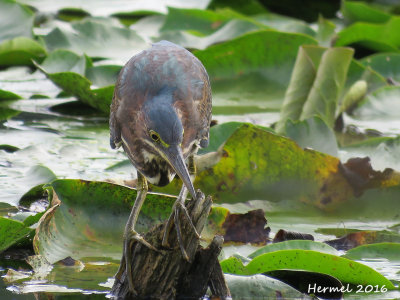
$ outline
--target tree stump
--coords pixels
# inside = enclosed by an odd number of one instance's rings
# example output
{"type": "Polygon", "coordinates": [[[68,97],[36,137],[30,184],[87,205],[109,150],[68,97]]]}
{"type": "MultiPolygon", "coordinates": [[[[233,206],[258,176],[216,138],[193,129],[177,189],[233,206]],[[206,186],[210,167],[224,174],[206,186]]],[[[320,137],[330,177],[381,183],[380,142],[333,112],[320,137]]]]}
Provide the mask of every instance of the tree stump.
{"type": "MultiPolygon", "coordinates": [[[[230,297],[230,292],[225,282],[221,268],[218,261],[218,256],[222,248],[223,238],[219,236],[215,237],[209,247],[205,249],[201,247],[199,241],[185,216],[180,215],[182,240],[190,261],[184,259],[179,247],[175,226],[172,227],[169,237],[169,245],[174,249],[167,249],[161,253],[152,250],[140,243],[134,243],[132,250],[132,275],[136,293],[129,292],[126,270],[119,280],[115,280],[111,293],[114,299],[161,299],[188,298],[197,299],[205,295],[208,286],[213,294],[223,299],[230,297]]],[[[196,200],[190,200],[186,206],[189,214],[198,232],[201,233],[204,227],[211,208],[212,201],[210,195],[205,199],[204,194],[198,193],[202,195],[196,200]]],[[[162,249],[161,243],[166,222],[152,228],[144,237],[148,241],[158,249],[162,249]]]]}

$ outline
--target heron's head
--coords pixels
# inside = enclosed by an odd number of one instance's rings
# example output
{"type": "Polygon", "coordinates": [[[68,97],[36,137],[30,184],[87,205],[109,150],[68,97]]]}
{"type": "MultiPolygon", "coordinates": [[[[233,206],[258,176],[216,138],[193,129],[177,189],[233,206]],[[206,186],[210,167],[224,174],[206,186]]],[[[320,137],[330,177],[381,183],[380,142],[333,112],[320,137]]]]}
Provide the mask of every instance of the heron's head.
{"type": "Polygon", "coordinates": [[[180,178],[192,196],[195,197],[195,191],[187,168],[185,162],[182,151],[182,145],[184,130],[182,122],[176,109],[173,104],[173,102],[171,90],[161,91],[158,95],[147,101],[143,108],[145,127],[147,132],[145,134],[144,141],[149,146],[170,165],[175,172],[180,178]]]}

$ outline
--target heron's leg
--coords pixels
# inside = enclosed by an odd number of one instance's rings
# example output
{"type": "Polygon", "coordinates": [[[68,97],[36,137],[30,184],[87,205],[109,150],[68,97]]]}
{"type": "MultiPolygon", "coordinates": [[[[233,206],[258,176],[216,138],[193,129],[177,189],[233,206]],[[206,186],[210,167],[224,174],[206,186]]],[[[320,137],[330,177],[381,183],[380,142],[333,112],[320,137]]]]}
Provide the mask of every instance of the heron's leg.
{"type": "Polygon", "coordinates": [[[155,251],[159,251],[152,245],[145,240],[140,234],[135,231],[135,225],[142,206],[146,197],[148,189],[147,181],[138,171],[137,184],[137,196],[125,227],[123,239],[123,255],[119,269],[115,275],[116,279],[120,279],[121,276],[125,269],[126,269],[127,276],[129,285],[129,290],[134,292],[133,277],[132,279],[131,268],[132,246],[135,241],[136,241],[141,243],[147,247],[155,251]]]}
{"type": "MultiPolygon", "coordinates": [[[[170,231],[172,228],[172,224],[175,223],[175,227],[177,232],[177,237],[178,241],[183,257],[187,260],[189,260],[183,244],[181,232],[181,228],[179,216],[180,211],[181,213],[182,211],[189,222],[194,232],[199,239],[200,237],[194,225],[190,216],[189,215],[185,206],[185,201],[188,195],[188,191],[185,185],[182,186],[181,190],[174,204],[172,212],[165,227],[163,236],[162,245],[167,248],[168,244],[168,240],[170,231]]],[[[191,176],[192,181],[193,181],[196,173],[196,169],[194,164],[194,160],[193,156],[189,156],[189,172],[191,176]]]]}

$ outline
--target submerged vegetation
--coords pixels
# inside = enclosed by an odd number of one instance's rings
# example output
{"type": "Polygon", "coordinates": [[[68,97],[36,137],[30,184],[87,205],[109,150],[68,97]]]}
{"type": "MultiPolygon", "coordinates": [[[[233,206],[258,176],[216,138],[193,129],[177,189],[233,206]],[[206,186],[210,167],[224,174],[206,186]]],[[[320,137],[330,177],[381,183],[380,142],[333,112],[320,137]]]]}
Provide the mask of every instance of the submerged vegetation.
{"type": "MultiPolygon", "coordinates": [[[[214,204],[202,236],[206,244],[217,233],[227,240],[220,260],[234,298],[292,298],[325,297],[317,286],[337,297],[364,299],[399,299],[400,262],[400,7],[396,1],[307,1],[307,10],[290,0],[214,1],[100,1],[0,0],[0,270],[2,274],[0,298],[31,299],[51,299],[68,297],[102,299],[110,289],[122,251],[122,232],[136,194],[133,168],[123,153],[109,149],[108,115],[116,78],[122,66],[131,56],[148,47],[151,42],[167,40],[186,47],[201,60],[209,73],[213,94],[213,117],[218,123],[210,129],[210,146],[195,159],[199,170],[194,186],[213,197],[214,204]]],[[[166,187],[153,189],[146,199],[136,229],[142,233],[168,217],[181,183],[177,180],[166,187]]]]}

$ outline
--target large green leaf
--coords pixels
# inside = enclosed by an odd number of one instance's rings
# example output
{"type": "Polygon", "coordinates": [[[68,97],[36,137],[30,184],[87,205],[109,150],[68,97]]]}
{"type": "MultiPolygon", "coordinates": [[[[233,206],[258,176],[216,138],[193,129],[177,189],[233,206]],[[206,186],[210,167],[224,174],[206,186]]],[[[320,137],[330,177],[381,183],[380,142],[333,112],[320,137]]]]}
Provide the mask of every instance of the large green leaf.
{"type": "Polygon", "coordinates": [[[400,261],[400,243],[375,243],[377,244],[362,245],[352,249],[346,252],[345,257],[354,260],[360,260],[377,259],[381,258],[386,259],[397,262],[400,261]]]}
{"type": "Polygon", "coordinates": [[[391,289],[396,289],[392,282],[387,279],[382,275],[368,266],[352,261],[342,257],[310,250],[281,250],[263,254],[255,258],[245,266],[236,258],[230,258],[221,262],[221,266],[224,272],[233,274],[244,275],[250,275],[264,273],[269,271],[286,269],[299,270],[303,270],[322,273],[330,275],[338,279],[344,283],[367,285],[377,285],[391,289]]]}
{"type": "Polygon", "coordinates": [[[242,13],[248,15],[256,15],[262,13],[267,12],[266,8],[257,0],[240,0],[236,1],[222,0],[211,0],[206,8],[215,10],[228,7],[234,10],[242,13]]]}
{"type": "Polygon", "coordinates": [[[104,87],[114,85],[116,81],[122,66],[118,65],[101,65],[99,66],[93,66],[86,69],[86,77],[96,86],[100,87],[104,87]]]}
{"type": "Polygon", "coordinates": [[[36,60],[41,61],[46,54],[46,50],[42,45],[35,41],[29,38],[23,37],[18,37],[13,39],[5,41],[0,44],[0,66],[26,65],[33,65],[31,60],[36,60]]]}
{"type": "MultiPolygon", "coordinates": [[[[66,180],[55,180],[46,187],[53,192],[52,206],[40,220],[34,240],[34,246],[36,253],[42,255],[51,263],[69,256],[78,259],[85,257],[106,257],[119,260],[122,252],[122,239],[124,227],[137,194],[135,189],[109,183],[101,182],[65,179],[66,180]]],[[[140,213],[136,226],[136,230],[141,233],[146,232],[153,226],[162,222],[169,217],[175,198],[167,195],[148,193],[140,213]]],[[[222,226],[229,213],[227,209],[217,207],[212,209],[207,226],[203,232],[201,237],[211,240],[216,232],[223,234],[222,226]]]]}
{"type": "Polygon", "coordinates": [[[42,62],[41,67],[48,73],[73,72],[81,75],[85,75],[86,65],[88,64],[86,56],[81,56],[69,50],[57,49],[48,55],[48,57],[42,62]]]}
{"type": "Polygon", "coordinates": [[[375,54],[364,58],[360,61],[363,65],[371,67],[373,69],[383,76],[388,79],[393,79],[398,82],[400,81],[400,54],[394,53],[381,53],[379,54],[375,54]]]}
{"type": "Polygon", "coordinates": [[[22,97],[12,92],[0,89],[0,100],[17,100],[22,98],[22,97]]]}
{"type": "Polygon", "coordinates": [[[27,226],[22,222],[14,220],[8,218],[0,217],[0,253],[12,246],[20,242],[28,237],[34,230],[27,226]]]}
{"type": "Polygon", "coordinates": [[[267,27],[260,24],[255,24],[255,22],[250,22],[246,20],[239,19],[235,19],[226,23],[213,33],[209,35],[205,36],[199,36],[193,32],[183,31],[167,31],[160,34],[155,40],[159,41],[162,40],[167,40],[187,48],[192,49],[204,49],[213,44],[231,40],[246,33],[258,30],[267,27]]]}
{"type": "Polygon", "coordinates": [[[164,23],[160,31],[166,31],[189,30],[194,31],[202,35],[206,35],[211,34],[221,28],[229,21],[235,18],[246,20],[251,20],[251,19],[236,12],[230,9],[223,9],[216,11],[196,9],[182,9],[170,7],[164,23]]]}
{"type": "Polygon", "coordinates": [[[350,88],[357,82],[361,80],[366,81],[367,85],[367,92],[371,92],[379,88],[387,85],[386,79],[381,75],[367,66],[362,65],[358,60],[353,59],[350,64],[347,75],[347,78],[344,89],[342,93],[342,97],[347,94],[350,88]]]}
{"type": "MultiPolygon", "coordinates": [[[[55,84],[61,88],[66,92],[75,96],[81,101],[86,104],[91,106],[105,113],[108,113],[114,89],[114,86],[106,87],[101,89],[93,90],[91,88],[91,82],[86,78],[76,73],[70,72],[63,72],[61,73],[46,73],[47,77],[52,80],[55,84]]],[[[46,71],[42,69],[43,73],[46,71]]]]}
{"type": "MultiPolygon", "coordinates": [[[[353,180],[363,175],[350,172],[350,177],[338,158],[312,150],[300,148],[295,142],[287,138],[277,135],[255,126],[246,124],[238,128],[218,151],[213,160],[216,164],[199,173],[194,184],[204,192],[213,196],[214,202],[237,203],[255,199],[268,201],[267,207],[270,214],[275,213],[296,214],[300,211],[304,214],[320,214],[319,209],[336,216],[342,214],[348,215],[383,217],[394,218],[393,206],[397,207],[400,203],[394,200],[399,184],[400,177],[399,173],[390,171],[370,182],[362,188],[354,184],[353,180]],[[374,188],[374,193],[382,193],[381,201],[385,198],[386,203],[392,203],[390,208],[383,207],[379,210],[372,202],[372,194],[364,194],[360,199],[354,196],[362,194],[364,190],[374,188]],[[393,187],[393,195],[385,195],[388,187],[393,187]],[[369,216],[363,209],[372,210],[369,216]],[[353,208],[345,213],[349,206],[353,208]]],[[[153,190],[174,194],[178,193],[180,182],[176,180],[164,188],[153,188],[153,190]]]]}
{"type": "Polygon", "coordinates": [[[326,19],[321,16],[319,16],[318,21],[318,30],[316,36],[316,38],[321,46],[328,47],[330,47],[332,43],[332,40],[335,38],[336,32],[335,33],[336,26],[334,23],[329,20],[326,19]]]}
{"type": "Polygon", "coordinates": [[[336,42],[336,46],[344,46],[359,43],[365,47],[375,51],[384,52],[397,51],[400,44],[400,17],[392,16],[386,23],[380,24],[376,24],[360,22],[357,22],[339,32],[336,42]]]}
{"type": "Polygon", "coordinates": [[[250,31],[254,31],[258,29],[274,29],[285,32],[303,33],[311,36],[315,36],[315,31],[304,22],[292,18],[270,13],[260,14],[260,11],[255,17],[249,17],[226,8],[215,11],[192,9],[182,9],[170,8],[164,24],[160,30],[164,33],[158,39],[162,37],[168,37],[174,41],[181,41],[190,47],[200,49],[205,48],[205,45],[231,39],[244,33],[250,31]],[[194,34],[195,35],[189,35],[188,31],[194,34]]]}
{"type": "Polygon", "coordinates": [[[32,37],[32,31],[34,16],[33,12],[25,6],[20,4],[15,1],[11,0],[2,0],[0,3],[0,42],[22,36],[30,38],[32,37]]]}
{"type": "Polygon", "coordinates": [[[389,20],[391,16],[390,14],[378,9],[371,6],[366,3],[357,1],[349,1],[345,0],[343,3],[341,10],[345,19],[351,22],[357,22],[357,21],[373,23],[384,23],[389,20]]]}
{"type": "Polygon", "coordinates": [[[356,61],[351,59],[352,50],[344,48],[336,48],[330,49],[317,46],[301,46],[298,53],[289,86],[286,92],[279,120],[276,126],[276,131],[284,135],[286,123],[289,119],[293,121],[304,120],[316,115],[323,119],[331,129],[336,116],[337,106],[341,99],[346,99],[347,104],[349,94],[354,95],[354,85],[361,80],[367,85],[367,89],[371,91],[386,84],[385,79],[375,72],[364,67],[356,61]]]}
{"type": "MultiPolygon", "coordinates": [[[[56,175],[48,168],[42,165],[37,165],[31,163],[29,168],[24,168],[22,173],[17,168],[17,166],[14,167],[17,176],[12,178],[13,180],[2,186],[2,192],[0,195],[0,201],[9,203],[13,205],[18,206],[20,198],[34,187],[38,185],[48,183],[55,179],[56,175]]],[[[25,151],[25,155],[29,155],[29,151],[25,151]]]]}
{"type": "Polygon", "coordinates": [[[316,44],[315,40],[310,37],[300,34],[285,33],[265,30],[246,34],[233,40],[212,46],[202,51],[193,52],[204,64],[210,76],[211,82],[213,88],[214,112],[222,112],[227,111],[241,113],[247,111],[265,109],[278,109],[281,105],[284,93],[290,80],[290,76],[297,52],[298,47],[303,44],[316,44]]]}
{"type": "Polygon", "coordinates": [[[289,85],[286,91],[284,100],[280,114],[281,114],[280,119],[276,126],[277,132],[284,133],[286,121],[290,119],[294,121],[299,120],[304,106],[314,82],[322,55],[326,49],[322,47],[314,46],[301,46],[299,49],[296,60],[291,77],[289,85]]]}
{"type": "Polygon", "coordinates": [[[312,37],[316,37],[316,33],[314,30],[309,24],[298,19],[292,18],[285,16],[277,14],[271,13],[266,13],[264,14],[259,14],[253,17],[253,19],[262,24],[271,28],[284,32],[300,33],[305,34],[312,37]]]}
{"type": "Polygon", "coordinates": [[[248,257],[253,259],[254,258],[265,253],[275,252],[281,250],[297,249],[304,250],[310,250],[336,255],[340,254],[336,249],[324,243],[307,240],[290,240],[286,241],[270,244],[263,247],[250,254],[248,257]]]}
{"type": "Polygon", "coordinates": [[[114,89],[114,83],[121,67],[113,65],[109,66],[86,67],[92,63],[84,56],[80,56],[72,52],[65,50],[56,50],[45,59],[41,65],[36,64],[40,71],[42,71],[47,77],[68,94],[76,96],[80,101],[105,113],[108,113],[114,89]],[[99,86],[100,88],[93,87],[92,84],[99,86]],[[84,76],[87,74],[88,78],[84,76]]]}
{"type": "MultiPolygon", "coordinates": [[[[123,229],[136,195],[136,191],[125,187],[99,182],[89,182],[77,180],[55,180],[48,188],[53,190],[52,208],[47,212],[40,222],[34,241],[35,253],[42,255],[51,263],[70,256],[76,259],[87,256],[98,257],[106,256],[117,260],[121,256],[122,235],[123,229]]],[[[174,198],[149,194],[142,210],[137,225],[137,229],[140,233],[148,226],[152,216],[159,220],[166,218],[174,198]]]]}
{"type": "Polygon", "coordinates": [[[325,51],[321,58],[315,80],[304,105],[300,118],[302,121],[315,115],[319,116],[332,128],[334,124],[336,107],[345,83],[348,70],[354,51],[349,48],[332,48],[325,51]]]}
{"type": "Polygon", "coordinates": [[[132,30],[126,28],[118,27],[91,19],[73,23],[71,32],[66,29],[56,28],[46,36],[44,36],[44,40],[49,50],[52,51],[61,48],[73,51],[80,55],[84,53],[91,57],[98,58],[109,58],[124,63],[131,57],[148,46],[143,39],[132,30]]]}
{"type": "Polygon", "coordinates": [[[229,274],[224,274],[225,279],[231,293],[233,299],[253,299],[257,298],[262,299],[276,299],[277,294],[281,297],[286,297],[283,299],[311,299],[306,296],[300,292],[288,285],[276,279],[272,278],[262,275],[244,276],[240,276],[229,274]]]}

